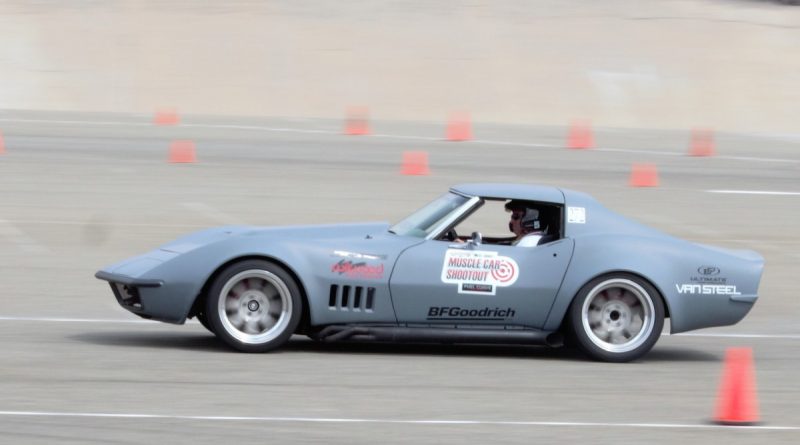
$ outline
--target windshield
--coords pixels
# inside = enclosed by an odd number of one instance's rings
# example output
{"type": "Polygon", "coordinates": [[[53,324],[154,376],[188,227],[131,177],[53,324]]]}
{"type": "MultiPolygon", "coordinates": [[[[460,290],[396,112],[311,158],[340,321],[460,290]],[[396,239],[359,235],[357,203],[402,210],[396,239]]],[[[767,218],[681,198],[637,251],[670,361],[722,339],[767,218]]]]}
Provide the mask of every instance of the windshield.
{"type": "Polygon", "coordinates": [[[424,238],[443,221],[465,203],[470,199],[453,193],[446,193],[417,211],[398,223],[391,227],[389,231],[398,235],[409,236],[424,238]]]}

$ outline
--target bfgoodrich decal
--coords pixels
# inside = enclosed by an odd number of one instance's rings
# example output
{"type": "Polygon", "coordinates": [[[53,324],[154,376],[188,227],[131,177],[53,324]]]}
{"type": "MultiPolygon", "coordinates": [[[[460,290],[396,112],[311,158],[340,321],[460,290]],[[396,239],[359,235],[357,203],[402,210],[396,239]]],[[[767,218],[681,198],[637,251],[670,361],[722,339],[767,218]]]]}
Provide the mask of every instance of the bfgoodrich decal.
{"type": "Polygon", "coordinates": [[[506,287],[515,283],[519,274],[519,267],[515,260],[509,257],[501,256],[496,252],[476,251],[466,251],[458,249],[449,249],[446,253],[442,269],[441,280],[445,283],[456,284],[458,293],[470,294],[495,295],[497,287],[506,287]]]}
{"type": "Polygon", "coordinates": [[[513,308],[485,307],[480,309],[442,306],[429,307],[427,320],[464,320],[499,321],[515,317],[515,311],[513,308]]]}

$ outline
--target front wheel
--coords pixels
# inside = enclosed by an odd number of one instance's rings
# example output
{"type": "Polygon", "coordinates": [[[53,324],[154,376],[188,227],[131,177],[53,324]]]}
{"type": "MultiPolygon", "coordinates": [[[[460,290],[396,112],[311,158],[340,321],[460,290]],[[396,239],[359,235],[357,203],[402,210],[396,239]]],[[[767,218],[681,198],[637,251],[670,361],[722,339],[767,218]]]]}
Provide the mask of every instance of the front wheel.
{"type": "Polygon", "coordinates": [[[272,350],[284,344],[293,334],[299,323],[302,312],[302,301],[299,288],[292,277],[282,268],[275,264],[264,260],[246,260],[234,264],[225,269],[213,282],[208,295],[205,313],[216,335],[226,343],[236,349],[246,352],[264,352],[272,350]]]}
{"type": "Polygon", "coordinates": [[[579,348],[591,357],[597,360],[612,362],[626,362],[637,359],[649,351],[656,343],[663,327],[665,312],[661,297],[654,287],[637,276],[620,273],[596,278],[585,285],[578,293],[571,305],[568,316],[573,335],[579,348]]]}
{"type": "Polygon", "coordinates": [[[195,315],[196,319],[200,322],[202,326],[206,328],[209,332],[214,333],[213,327],[206,316],[205,313],[200,312],[195,315]]]}

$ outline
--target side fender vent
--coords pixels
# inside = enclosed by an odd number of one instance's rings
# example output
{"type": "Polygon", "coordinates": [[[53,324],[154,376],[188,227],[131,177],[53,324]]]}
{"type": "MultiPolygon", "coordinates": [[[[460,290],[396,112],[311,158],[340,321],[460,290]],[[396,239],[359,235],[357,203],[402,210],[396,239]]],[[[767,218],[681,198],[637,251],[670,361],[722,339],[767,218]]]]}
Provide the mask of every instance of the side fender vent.
{"type": "Polygon", "coordinates": [[[352,311],[359,311],[372,312],[374,308],[376,288],[372,287],[333,284],[330,286],[329,299],[329,309],[333,310],[352,311]]]}

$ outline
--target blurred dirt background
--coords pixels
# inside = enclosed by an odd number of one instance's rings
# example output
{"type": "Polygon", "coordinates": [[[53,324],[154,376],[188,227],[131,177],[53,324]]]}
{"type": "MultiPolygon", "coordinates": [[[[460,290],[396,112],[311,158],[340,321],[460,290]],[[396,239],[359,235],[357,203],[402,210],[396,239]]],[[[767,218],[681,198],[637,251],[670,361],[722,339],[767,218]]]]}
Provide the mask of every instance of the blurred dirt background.
{"type": "Polygon", "coordinates": [[[703,125],[731,131],[795,133],[800,112],[800,8],[766,0],[565,1],[551,0],[501,1],[284,1],[212,0],[35,1],[6,0],[0,6],[0,109],[20,109],[151,113],[158,107],[175,107],[187,114],[340,118],[349,105],[367,105],[376,119],[442,121],[452,110],[469,110],[475,121],[559,125],[576,118],[590,118],[597,126],[635,128],[686,128],[703,125]]]}

